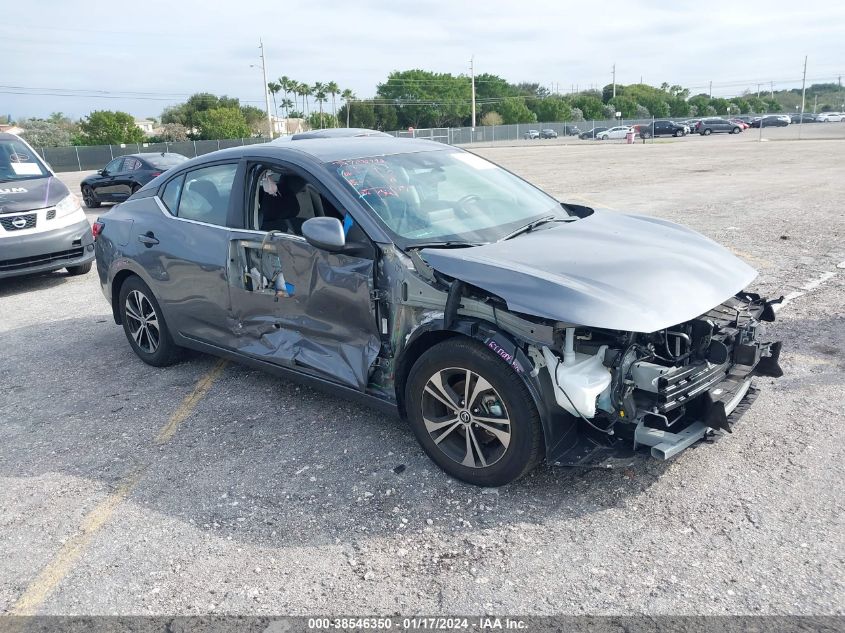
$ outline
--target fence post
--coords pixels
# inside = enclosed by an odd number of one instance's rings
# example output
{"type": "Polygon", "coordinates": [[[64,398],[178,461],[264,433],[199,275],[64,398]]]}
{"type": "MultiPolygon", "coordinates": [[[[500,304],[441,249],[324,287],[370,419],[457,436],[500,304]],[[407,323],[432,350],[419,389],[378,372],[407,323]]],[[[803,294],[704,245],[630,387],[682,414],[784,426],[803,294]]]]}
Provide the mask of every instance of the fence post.
{"type": "Polygon", "coordinates": [[[169,153],[169,145],[167,141],[165,141],[165,148],[166,152],[164,153],[169,153]]]}
{"type": "Polygon", "coordinates": [[[194,156],[195,158],[197,155],[197,151],[196,140],[193,140],[194,156]]]}
{"type": "Polygon", "coordinates": [[[111,159],[109,160],[113,160],[114,158],[114,157],[111,144],[109,144],[109,147],[111,159]]]}
{"type": "Polygon", "coordinates": [[[78,148],[78,146],[74,146],[77,160],[78,166],[78,170],[81,171],[81,163],[78,148]]]}
{"type": "Polygon", "coordinates": [[[218,138],[217,143],[217,149],[220,150],[220,141],[218,138]]]}
{"type": "Polygon", "coordinates": [[[242,136],[241,139],[240,138],[242,146],[244,146],[244,139],[242,136]]]}

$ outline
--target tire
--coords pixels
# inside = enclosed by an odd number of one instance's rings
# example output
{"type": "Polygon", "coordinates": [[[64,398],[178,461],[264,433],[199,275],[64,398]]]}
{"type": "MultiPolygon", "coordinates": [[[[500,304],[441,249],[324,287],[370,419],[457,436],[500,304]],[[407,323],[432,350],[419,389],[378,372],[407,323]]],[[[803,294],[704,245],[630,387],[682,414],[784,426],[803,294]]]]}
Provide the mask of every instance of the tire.
{"type": "Polygon", "coordinates": [[[138,276],[131,276],[121,286],[119,297],[119,309],[125,334],[130,345],[138,357],[147,364],[158,367],[168,366],[180,361],[181,350],[173,341],[159,305],[151,290],[138,276]],[[136,329],[140,321],[138,316],[144,317],[146,328],[142,324],[136,329]],[[156,338],[156,328],[159,332],[156,338]]]}
{"type": "Polygon", "coordinates": [[[83,201],[86,207],[90,209],[97,208],[101,206],[101,202],[94,191],[90,186],[86,185],[82,187],[82,193],[83,201]]]}
{"type": "Polygon", "coordinates": [[[87,262],[87,263],[76,266],[65,267],[69,276],[75,276],[82,275],[86,274],[91,271],[93,262],[87,262]]]}
{"type": "Polygon", "coordinates": [[[731,134],[736,134],[741,132],[741,130],[739,127],[735,127],[731,129],[731,134]]]}
{"type": "Polygon", "coordinates": [[[683,136],[683,131],[681,130],[677,130],[673,133],[675,137],[679,137],[683,136]]]}
{"type": "Polygon", "coordinates": [[[647,139],[651,138],[652,135],[648,132],[645,132],[641,134],[641,136],[643,139],[647,139]]]}
{"type": "Polygon", "coordinates": [[[706,128],[700,133],[703,135],[710,135],[712,132],[712,130],[708,128],[706,128]]]}
{"type": "Polygon", "coordinates": [[[542,459],[543,438],[538,411],[529,392],[522,380],[509,365],[478,342],[468,339],[451,339],[433,346],[419,358],[410,371],[405,387],[405,398],[408,421],[417,439],[430,458],[450,476],[477,486],[499,486],[512,482],[534,469],[542,459]],[[458,393],[463,391],[469,376],[471,407],[465,407],[458,393]],[[497,419],[507,421],[502,423],[490,422],[497,419]]]}

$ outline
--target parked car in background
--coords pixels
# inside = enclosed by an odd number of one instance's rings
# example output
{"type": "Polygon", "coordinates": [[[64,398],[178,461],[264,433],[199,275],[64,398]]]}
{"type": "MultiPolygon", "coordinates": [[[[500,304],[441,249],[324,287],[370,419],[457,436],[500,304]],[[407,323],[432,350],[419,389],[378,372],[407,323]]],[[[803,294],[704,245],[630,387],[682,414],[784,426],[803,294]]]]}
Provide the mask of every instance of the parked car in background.
{"type": "Polygon", "coordinates": [[[701,119],[690,119],[682,121],[680,123],[690,128],[688,133],[692,133],[696,131],[696,128],[701,119]]]}
{"type": "Polygon", "coordinates": [[[632,130],[632,126],[615,126],[597,134],[595,138],[599,140],[620,139],[625,138],[627,133],[632,130]]]}
{"type": "Polygon", "coordinates": [[[809,113],[805,113],[803,114],[798,113],[790,115],[790,119],[791,123],[813,123],[818,122],[817,114],[809,113]]]}
{"type": "Polygon", "coordinates": [[[639,129],[639,136],[642,138],[647,138],[665,136],[671,136],[680,137],[685,135],[688,128],[684,125],[667,120],[657,120],[650,124],[643,126],[639,129]]]}
{"type": "Polygon", "coordinates": [[[540,133],[540,139],[549,139],[558,138],[558,134],[555,130],[551,129],[543,129],[540,133]]]}
{"type": "Polygon", "coordinates": [[[529,130],[523,134],[523,138],[526,139],[539,139],[540,137],[540,131],[531,129],[529,130]]]}
{"type": "Polygon", "coordinates": [[[599,133],[606,131],[609,128],[605,127],[595,127],[591,129],[580,133],[579,138],[583,140],[590,139],[595,139],[599,133]]]}
{"type": "Polygon", "coordinates": [[[817,118],[817,122],[842,122],[845,118],[845,114],[837,112],[829,112],[825,113],[820,113],[817,118]]]}
{"type": "MultiPolygon", "coordinates": [[[[163,367],[178,361],[182,347],[219,355],[401,415],[431,459],[451,476],[481,486],[501,486],[526,474],[540,463],[583,466],[642,449],[664,461],[720,430],[726,433],[754,398],[753,376],[780,376],[780,342],[764,340],[762,322],[776,319],[771,301],[744,291],[758,272],[709,238],[664,219],[604,211],[559,201],[506,170],[474,154],[436,142],[412,139],[339,137],[243,146],[202,155],[157,178],[95,222],[98,281],[130,348],[146,364],[163,367]]],[[[112,336],[103,336],[98,346],[111,344],[112,336]]]]}
{"type": "Polygon", "coordinates": [[[733,118],[728,120],[731,122],[739,126],[744,130],[748,129],[750,126],[750,124],[744,120],[740,119],[733,118]]]}
{"type": "Polygon", "coordinates": [[[84,204],[89,208],[97,208],[104,202],[119,202],[125,200],[143,186],[169,169],[189,159],[179,153],[161,153],[143,153],[127,155],[116,158],[110,162],[102,169],[84,179],[80,185],[84,204]]]}
{"type": "Polygon", "coordinates": [[[567,136],[578,136],[581,134],[581,130],[577,126],[573,125],[565,125],[563,130],[563,134],[567,136]]]}
{"type": "Polygon", "coordinates": [[[755,118],[751,125],[752,128],[768,127],[785,127],[789,125],[790,118],[776,115],[766,115],[768,116],[755,118]]]}
{"type": "Polygon", "coordinates": [[[55,175],[50,168],[24,140],[14,134],[0,133],[0,278],[33,273],[47,272],[65,268],[70,275],[83,275],[91,269],[94,255],[92,230],[79,201],[55,175]]]}
{"type": "Polygon", "coordinates": [[[727,133],[734,134],[742,132],[742,127],[725,119],[719,118],[705,118],[700,121],[697,126],[695,131],[702,135],[709,135],[713,133],[727,133]]]}

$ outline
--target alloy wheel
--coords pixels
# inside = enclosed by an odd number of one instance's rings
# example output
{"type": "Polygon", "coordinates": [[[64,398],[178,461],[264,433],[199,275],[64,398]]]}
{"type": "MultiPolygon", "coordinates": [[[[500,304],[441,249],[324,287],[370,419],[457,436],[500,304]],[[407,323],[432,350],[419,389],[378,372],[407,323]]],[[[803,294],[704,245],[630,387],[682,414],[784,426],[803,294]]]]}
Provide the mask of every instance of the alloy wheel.
{"type": "Polygon", "coordinates": [[[501,397],[489,382],[482,376],[468,369],[452,367],[440,370],[430,377],[425,386],[421,404],[424,425],[436,447],[453,461],[471,468],[482,468],[490,466],[499,461],[507,451],[511,441],[511,427],[509,415],[501,397]]]}
{"type": "Polygon", "coordinates": [[[94,197],[93,192],[90,187],[85,187],[82,191],[83,200],[85,204],[85,206],[91,208],[94,204],[94,197]]]}
{"type": "Polygon", "coordinates": [[[129,332],[136,345],[145,353],[152,354],[158,349],[161,337],[157,314],[149,298],[138,290],[132,290],[127,296],[124,306],[129,332]]]}

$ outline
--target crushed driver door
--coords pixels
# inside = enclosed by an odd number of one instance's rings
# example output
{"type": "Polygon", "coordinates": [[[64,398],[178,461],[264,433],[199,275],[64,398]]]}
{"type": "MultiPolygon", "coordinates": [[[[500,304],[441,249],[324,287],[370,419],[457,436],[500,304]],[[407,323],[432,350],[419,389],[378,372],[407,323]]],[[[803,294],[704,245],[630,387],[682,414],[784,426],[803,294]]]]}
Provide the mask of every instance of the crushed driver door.
{"type": "Polygon", "coordinates": [[[234,231],[230,246],[230,285],[233,341],[237,350],[254,357],[335,381],[362,391],[367,387],[370,368],[381,349],[373,295],[373,262],[369,259],[323,251],[312,246],[299,236],[287,234],[268,234],[255,231],[234,231]]]}

